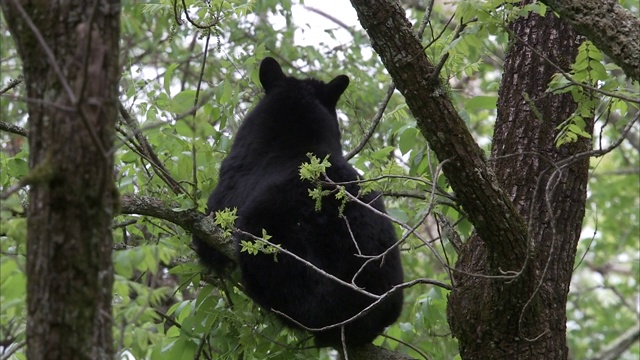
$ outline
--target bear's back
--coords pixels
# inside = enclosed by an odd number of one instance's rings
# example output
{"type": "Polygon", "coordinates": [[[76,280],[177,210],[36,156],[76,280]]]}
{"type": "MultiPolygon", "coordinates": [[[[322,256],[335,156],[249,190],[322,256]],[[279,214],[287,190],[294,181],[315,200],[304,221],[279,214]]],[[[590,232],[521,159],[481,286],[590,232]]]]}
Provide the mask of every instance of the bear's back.
{"type": "MultiPolygon", "coordinates": [[[[265,309],[277,311],[285,322],[293,326],[300,324],[308,328],[320,328],[344,321],[354,316],[375,300],[311,268],[315,266],[349,284],[368,258],[387,252],[384,258],[370,262],[355,279],[355,284],[373,294],[381,295],[403,281],[398,248],[393,246],[397,239],[391,222],[381,214],[386,211],[379,193],[370,193],[359,197],[362,203],[335,198],[336,185],[324,184],[324,189],[330,193],[323,197],[319,209],[308,193],[318,185],[300,179],[299,166],[309,161],[308,153],[322,159],[328,155],[331,164],[326,173],[330,180],[337,183],[352,182],[344,187],[353,196],[359,196],[358,173],[343,157],[335,105],[349,82],[347,76],[340,76],[326,84],[315,79],[299,80],[285,76],[275,60],[268,58],[261,63],[260,78],[266,95],[247,116],[237,133],[230,151],[221,166],[219,181],[208,202],[208,212],[237,207],[238,218],[235,225],[241,231],[236,238],[237,242],[251,241],[267,232],[271,242],[302,258],[304,262],[283,252],[272,254],[243,252],[238,243],[237,252],[244,286],[249,296],[265,309]]],[[[358,344],[370,342],[399,316],[403,294],[398,291],[364,316],[345,325],[347,343],[358,344]]],[[[340,329],[315,332],[316,342],[319,346],[340,344],[340,329]]],[[[218,260],[212,253],[213,249],[194,240],[202,261],[209,264],[218,260]]]]}

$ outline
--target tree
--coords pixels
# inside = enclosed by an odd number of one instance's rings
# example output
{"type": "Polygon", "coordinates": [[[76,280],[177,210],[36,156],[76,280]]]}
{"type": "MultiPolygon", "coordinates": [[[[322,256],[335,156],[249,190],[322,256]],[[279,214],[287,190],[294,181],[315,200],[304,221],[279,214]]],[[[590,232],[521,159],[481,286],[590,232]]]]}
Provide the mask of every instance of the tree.
{"type": "MultiPolygon", "coordinates": [[[[204,5],[193,2],[139,6],[124,4],[121,59],[125,65],[121,87],[115,168],[121,215],[114,219],[114,343],[117,354],[151,359],[196,358],[329,358],[328,352],[302,348],[306,334],[287,330],[260,311],[235,286],[233,272],[229,277],[204,276],[189,247],[191,232],[233,255],[228,236],[199,211],[216,180],[216,170],[243,115],[258,94],[256,63],[267,55],[276,56],[289,69],[326,79],[344,72],[353,79],[340,114],[343,140],[352,162],[369,179],[367,183],[385,193],[390,215],[398,222],[407,281],[405,314],[375,343],[396,351],[382,354],[381,348],[348,349],[349,358],[399,358],[406,356],[439,359],[460,358],[564,358],[571,356],[594,359],[624,353],[633,358],[640,350],[630,345],[638,336],[633,303],[638,264],[623,258],[636,255],[638,197],[627,189],[638,184],[637,97],[637,83],[625,80],[623,70],[634,80],[632,59],[602,48],[610,60],[599,52],[598,27],[570,14],[580,3],[561,8],[566,2],[547,2],[561,15],[559,20],[545,5],[463,1],[455,7],[419,1],[406,1],[404,10],[393,1],[352,1],[367,34],[324,13],[337,24],[326,32],[327,39],[336,38],[338,43],[292,46],[302,30],[315,28],[299,24],[298,7],[274,0],[252,2],[216,1],[204,5]],[[366,45],[367,36],[391,77],[366,45]],[[589,167],[588,158],[607,154],[589,167]],[[570,25],[594,43],[577,36],[570,25]]],[[[28,151],[21,142],[25,97],[7,94],[17,80],[2,90],[3,137],[1,186],[3,239],[1,295],[13,302],[2,308],[0,321],[9,351],[19,351],[20,325],[25,323],[19,289],[22,259],[21,232],[25,228],[22,202],[27,200],[21,187],[35,172],[22,162],[28,151]]],[[[632,23],[638,19],[613,3],[614,12],[603,14],[632,23]]],[[[3,60],[3,81],[22,72],[9,60],[3,60]]],[[[622,42],[612,33],[605,42],[614,49],[622,42]]],[[[2,59],[11,59],[12,47],[3,47],[2,59]]],[[[632,49],[638,41],[631,35],[626,39],[632,49]]]]}
{"type": "MultiPolygon", "coordinates": [[[[574,144],[557,148],[554,139],[554,131],[576,108],[570,94],[545,96],[546,87],[558,64],[563,64],[566,72],[577,52],[577,40],[574,32],[550,12],[544,17],[534,14],[515,20],[498,99],[498,112],[492,150],[494,176],[478,147],[446,97],[433,95],[440,87],[438,71],[425,57],[415,56],[422,50],[419,41],[407,47],[408,41],[394,42],[399,27],[410,35],[411,27],[404,24],[397,7],[371,4],[371,9],[390,15],[395,27],[376,26],[365,5],[354,2],[361,20],[371,36],[374,47],[381,56],[417,120],[420,128],[440,160],[446,160],[443,170],[477,232],[460,251],[448,311],[453,334],[459,340],[462,359],[532,358],[566,358],[564,305],[569,282],[584,210],[588,162],[585,156],[566,169],[553,172],[560,162],[589,149],[589,139],[583,137],[574,144]],[[406,71],[409,64],[416,71],[406,71]]],[[[590,135],[591,119],[587,118],[583,130],[590,135]]]]}
{"type": "MultiPolygon", "coordinates": [[[[567,359],[566,337],[566,316],[565,305],[577,246],[582,227],[588,176],[588,157],[579,155],[591,150],[591,138],[582,136],[571,144],[556,145],[554,133],[575,112],[577,105],[570,93],[546,94],[547,85],[556,71],[555,66],[563,66],[563,71],[568,71],[578,52],[579,41],[574,31],[549,11],[544,17],[535,14],[513,21],[510,45],[506,55],[504,72],[500,88],[492,151],[493,167],[502,189],[509,189],[509,196],[527,225],[527,241],[521,248],[499,241],[497,245],[473,236],[456,266],[466,272],[500,276],[502,269],[522,269],[515,279],[488,279],[461,274],[448,304],[453,333],[459,338],[462,357],[471,359],[507,357],[567,359]],[[474,301],[485,304],[469,310],[463,304],[474,301]],[[479,330],[481,341],[477,342],[473,327],[479,330]],[[483,321],[482,313],[497,321],[483,321]],[[538,39],[550,39],[542,43],[538,39]]],[[[584,132],[592,135],[593,117],[588,115],[584,120],[584,132]]],[[[499,233],[495,233],[492,238],[500,239],[499,233]]]]}
{"type": "Polygon", "coordinates": [[[113,145],[119,75],[118,51],[120,6],[119,1],[72,2],[66,5],[56,2],[43,6],[32,2],[2,1],[4,15],[11,30],[23,65],[29,118],[29,174],[21,179],[20,186],[29,186],[29,204],[27,210],[27,314],[26,333],[27,357],[34,359],[113,359],[113,348],[111,307],[113,279],[111,252],[113,246],[111,224],[117,195],[113,183],[113,145]]]}

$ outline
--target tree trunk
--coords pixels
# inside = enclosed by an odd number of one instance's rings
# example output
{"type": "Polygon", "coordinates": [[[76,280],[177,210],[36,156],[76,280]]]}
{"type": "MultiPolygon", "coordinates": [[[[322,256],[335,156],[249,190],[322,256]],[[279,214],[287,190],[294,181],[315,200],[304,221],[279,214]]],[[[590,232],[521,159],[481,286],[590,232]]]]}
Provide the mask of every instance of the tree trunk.
{"type": "MultiPolygon", "coordinates": [[[[577,143],[556,148],[555,143],[556,127],[572,114],[576,106],[570,94],[554,95],[545,92],[549,80],[557,70],[534,52],[532,48],[567,71],[576,56],[579,42],[573,29],[550,12],[544,18],[532,13],[526,18],[520,18],[510,26],[514,34],[505,61],[505,68],[500,89],[492,155],[495,172],[503,189],[507,190],[518,211],[528,222],[528,237],[532,243],[530,265],[534,267],[533,277],[523,279],[535,286],[524,293],[517,292],[510,283],[457,274],[457,284],[449,299],[449,315],[453,333],[459,339],[462,359],[566,359],[566,303],[577,244],[580,234],[585,205],[588,168],[588,158],[582,158],[565,167],[556,167],[559,161],[570,158],[573,154],[590,150],[590,139],[581,138],[577,143]]],[[[489,255],[483,241],[475,235],[461,253],[457,268],[466,272],[489,274],[493,273],[486,259],[489,255]]],[[[591,133],[593,124],[589,123],[586,130],[591,133]]]]}
{"type": "Polygon", "coordinates": [[[2,7],[23,63],[29,114],[30,173],[24,181],[29,187],[27,251],[27,316],[27,358],[32,359],[114,359],[111,310],[113,275],[111,259],[112,237],[110,226],[114,210],[116,195],[113,179],[113,144],[115,121],[117,117],[117,93],[120,70],[118,65],[120,4],[118,0],[74,1],[32,1],[4,0],[2,7]]]}

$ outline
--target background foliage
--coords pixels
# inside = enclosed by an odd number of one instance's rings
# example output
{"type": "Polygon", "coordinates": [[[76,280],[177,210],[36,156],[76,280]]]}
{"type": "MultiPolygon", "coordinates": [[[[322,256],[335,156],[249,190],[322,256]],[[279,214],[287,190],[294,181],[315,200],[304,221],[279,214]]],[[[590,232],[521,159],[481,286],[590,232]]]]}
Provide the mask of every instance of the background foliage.
{"type": "MultiPolygon", "coordinates": [[[[168,0],[151,3],[132,1],[123,3],[121,100],[123,117],[118,125],[115,180],[121,194],[148,195],[174,202],[176,211],[194,208],[204,210],[207,197],[216,184],[218,168],[243,117],[261,93],[256,66],[266,56],[275,56],[293,76],[314,76],[326,81],[344,72],[352,81],[338,108],[345,152],[356,149],[374,123],[391,81],[357,23],[329,22],[327,28],[312,22],[313,4],[276,0],[234,1],[187,1],[187,14],[168,0]]],[[[151,217],[124,215],[113,220],[115,247],[113,254],[116,275],[114,307],[116,349],[122,358],[152,359],[235,358],[242,353],[246,359],[330,358],[330,351],[298,348],[310,345],[306,334],[284,328],[257,307],[233,284],[204,274],[190,247],[191,235],[173,224],[151,217]]],[[[639,172],[640,131],[636,125],[616,150],[592,161],[587,212],[568,303],[568,344],[575,359],[589,358],[638,322],[639,172]]],[[[399,236],[408,236],[402,251],[406,280],[426,278],[449,282],[448,265],[455,264],[455,233],[444,224],[453,224],[462,241],[470,235],[471,227],[459,211],[445,179],[439,173],[438,163],[417,128],[399,93],[394,93],[370,139],[350,162],[386,194],[388,213],[406,226],[397,226],[399,236]]],[[[455,4],[437,3],[424,30],[425,49],[434,60],[449,54],[442,73],[449,78],[449,93],[478,142],[489,152],[497,97],[507,36],[504,23],[529,11],[545,13],[545,6],[537,3],[523,10],[502,1],[461,1],[455,4]]],[[[1,358],[24,359],[25,293],[26,189],[13,191],[28,172],[28,144],[22,136],[0,131],[0,192],[7,195],[0,206],[0,348],[1,358]]],[[[586,41],[572,69],[573,78],[612,93],[593,96],[559,78],[550,85],[550,91],[570,91],[580,103],[578,111],[565,124],[557,140],[559,145],[583,134],[580,117],[594,115],[598,120],[593,144],[604,147],[619,139],[621,130],[638,112],[637,104],[615,96],[637,97],[638,84],[633,84],[591,44],[586,41]]],[[[451,338],[445,314],[447,290],[429,285],[417,285],[407,290],[402,318],[375,342],[417,357],[452,360],[458,353],[456,341],[451,338]]],[[[27,128],[26,106],[22,87],[11,82],[20,77],[21,66],[7,29],[1,28],[0,117],[3,122],[27,128]]],[[[418,29],[427,9],[413,1],[406,12],[418,29]]],[[[637,343],[622,358],[638,359],[640,348],[637,343]]],[[[637,3],[622,1],[622,5],[637,11],[637,3]]]]}

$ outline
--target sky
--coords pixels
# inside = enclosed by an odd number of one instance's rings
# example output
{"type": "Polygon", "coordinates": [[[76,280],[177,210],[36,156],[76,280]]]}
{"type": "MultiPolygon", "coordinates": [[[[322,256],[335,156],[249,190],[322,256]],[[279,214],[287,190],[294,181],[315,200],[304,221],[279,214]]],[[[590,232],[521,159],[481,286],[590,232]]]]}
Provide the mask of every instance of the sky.
{"type": "Polygon", "coordinates": [[[321,11],[349,26],[355,26],[360,27],[356,12],[349,1],[345,0],[335,0],[331,1],[321,0],[305,0],[303,5],[296,5],[292,7],[293,20],[296,24],[301,25],[304,31],[300,30],[296,33],[296,43],[302,45],[313,45],[321,41],[330,44],[338,43],[323,31],[326,29],[332,29],[336,30],[334,33],[339,42],[346,42],[351,40],[351,36],[349,32],[333,21],[309,9],[316,9],[321,11]]]}

